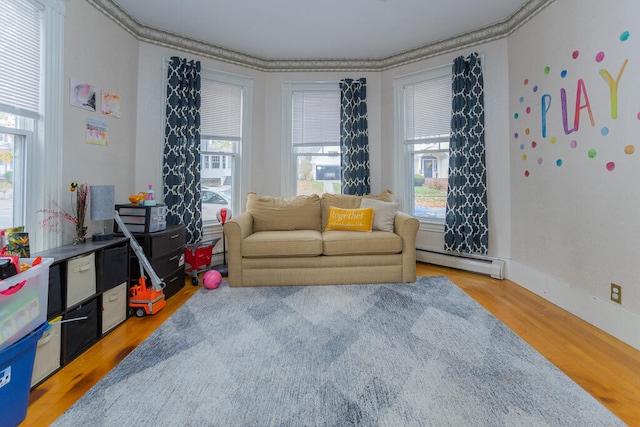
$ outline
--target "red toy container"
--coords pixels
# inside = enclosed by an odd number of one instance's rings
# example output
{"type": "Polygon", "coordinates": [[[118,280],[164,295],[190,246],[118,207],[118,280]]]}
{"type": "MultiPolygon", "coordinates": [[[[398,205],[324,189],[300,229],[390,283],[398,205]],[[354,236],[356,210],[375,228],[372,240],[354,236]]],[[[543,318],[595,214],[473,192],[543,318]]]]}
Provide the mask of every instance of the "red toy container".
{"type": "Polygon", "coordinates": [[[211,264],[212,258],[213,249],[213,245],[206,246],[202,246],[194,248],[193,246],[188,246],[185,251],[186,272],[190,272],[194,270],[198,270],[206,266],[207,267],[211,264]]]}
{"type": "Polygon", "coordinates": [[[187,246],[185,252],[185,272],[192,277],[192,284],[195,286],[199,284],[198,274],[208,270],[211,268],[212,255],[214,246],[221,238],[216,238],[206,242],[199,242],[193,245],[187,246]]]}

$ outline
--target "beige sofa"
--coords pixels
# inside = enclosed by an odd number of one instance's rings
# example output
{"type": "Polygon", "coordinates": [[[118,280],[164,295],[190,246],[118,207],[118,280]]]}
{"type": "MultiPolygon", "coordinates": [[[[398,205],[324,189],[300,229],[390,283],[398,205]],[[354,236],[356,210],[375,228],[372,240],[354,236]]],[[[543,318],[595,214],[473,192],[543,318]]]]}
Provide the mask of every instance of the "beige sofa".
{"type": "Polygon", "coordinates": [[[328,194],[285,198],[266,196],[261,197],[251,192],[248,197],[246,211],[228,221],[224,226],[228,252],[228,280],[231,287],[252,286],[308,285],[370,283],[414,282],[416,278],[416,263],[415,240],[419,224],[416,218],[398,211],[390,191],[386,191],[377,196],[353,196],[328,194]],[[373,231],[360,231],[327,230],[331,208],[354,209],[373,205],[373,231]]]}

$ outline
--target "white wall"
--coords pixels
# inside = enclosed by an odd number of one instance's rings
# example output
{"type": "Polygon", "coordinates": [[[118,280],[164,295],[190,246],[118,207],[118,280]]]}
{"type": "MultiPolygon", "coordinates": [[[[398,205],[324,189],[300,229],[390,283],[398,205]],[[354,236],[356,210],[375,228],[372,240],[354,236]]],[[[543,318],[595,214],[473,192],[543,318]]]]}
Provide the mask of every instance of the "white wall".
{"type": "MultiPolygon", "coordinates": [[[[70,196],[68,188],[71,181],[93,185],[115,184],[117,203],[125,203],[133,185],[135,139],[138,100],[136,92],[137,80],[138,42],[116,24],[83,0],[67,0],[64,35],[64,92],[63,159],[62,196],[70,196]],[[96,113],[69,105],[69,78],[95,85],[98,96],[96,113]],[[85,143],[85,127],[87,118],[105,121],[108,125],[108,147],[85,143]],[[101,114],[100,94],[103,89],[121,96],[121,119],[101,114]]],[[[95,231],[101,230],[102,222],[88,222],[90,236],[95,231]]],[[[69,227],[62,242],[71,243],[73,227],[69,227]]],[[[58,202],[65,208],[71,199],[58,202]]]]}
{"type": "Polygon", "coordinates": [[[640,3],[630,0],[607,2],[596,0],[566,0],[553,3],[509,38],[509,109],[510,125],[512,258],[510,278],[640,349],[640,252],[638,248],[640,200],[638,189],[640,178],[640,155],[637,142],[640,129],[640,80],[640,3]],[[610,87],[600,73],[607,69],[615,81],[625,60],[627,65],[619,80],[617,95],[617,118],[612,118],[610,87]],[[609,296],[611,281],[621,285],[623,290],[622,306],[611,303],[609,296]],[[562,88],[566,91],[567,131],[563,123],[562,88]],[[547,101],[546,136],[543,135],[543,98],[547,101]],[[579,128],[573,132],[576,104],[579,108],[579,128]],[[630,34],[628,41],[620,38],[625,30],[630,34]]]}

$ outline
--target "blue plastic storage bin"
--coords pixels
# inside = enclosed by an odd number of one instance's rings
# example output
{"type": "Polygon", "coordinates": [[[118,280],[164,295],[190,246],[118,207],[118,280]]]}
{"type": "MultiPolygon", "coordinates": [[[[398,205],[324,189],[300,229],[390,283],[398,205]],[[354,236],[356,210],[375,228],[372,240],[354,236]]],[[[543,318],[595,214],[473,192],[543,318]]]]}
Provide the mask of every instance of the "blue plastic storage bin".
{"type": "Polygon", "coordinates": [[[0,352],[0,427],[15,427],[25,419],[27,412],[32,374],[37,344],[48,326],[45,322],[31,333],[0,352]]]}

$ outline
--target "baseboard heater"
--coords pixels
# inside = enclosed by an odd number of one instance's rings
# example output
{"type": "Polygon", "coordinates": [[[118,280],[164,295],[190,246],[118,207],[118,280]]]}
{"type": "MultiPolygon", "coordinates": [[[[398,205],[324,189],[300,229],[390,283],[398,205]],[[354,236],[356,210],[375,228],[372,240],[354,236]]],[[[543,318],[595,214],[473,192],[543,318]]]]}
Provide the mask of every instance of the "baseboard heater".
{"type": "Polygon", "coordinates": [[[459,254],[453,254],[422,249],[416,249],[416,259],[419,261],[436,265],[459,269],[476,273],[488,275],[492,277],[500,280],[504,279],[504,261],[499,259],[475,255],[459,254]]]}

